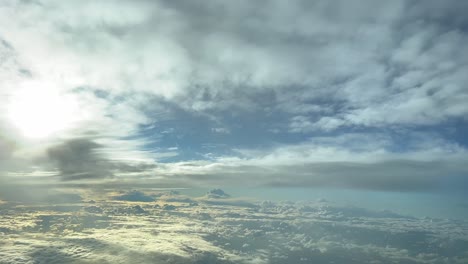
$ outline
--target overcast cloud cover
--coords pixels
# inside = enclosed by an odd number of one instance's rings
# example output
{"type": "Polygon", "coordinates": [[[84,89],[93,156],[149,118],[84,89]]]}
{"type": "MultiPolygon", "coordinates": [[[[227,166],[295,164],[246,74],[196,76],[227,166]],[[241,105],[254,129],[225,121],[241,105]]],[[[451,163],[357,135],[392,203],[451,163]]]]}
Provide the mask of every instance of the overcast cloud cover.
{"type": "Polygon", "coordinates": [[[170,185],[206,185],[293,186],[332,186],[399,191],[428,190],[445,186],[466,186],[467,167],[462,163],[467,160],[468,96],[468,33],[467,2],[461,1],[247,1],[24,1],[5,0],[0,6],[0,172],[10,181],[26,175],[42,176],[55,181],[129,181],[147,179],[170,185]]]}

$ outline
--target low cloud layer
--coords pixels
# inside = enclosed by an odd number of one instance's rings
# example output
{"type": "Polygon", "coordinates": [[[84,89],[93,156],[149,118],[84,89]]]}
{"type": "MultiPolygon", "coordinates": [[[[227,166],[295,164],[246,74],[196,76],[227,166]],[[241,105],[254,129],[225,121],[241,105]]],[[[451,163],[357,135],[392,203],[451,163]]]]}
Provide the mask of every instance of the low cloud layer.
{"type": "MultiPolygon", "coordinates": [[[[27,203],[18,208],[9,203],[0,204],[0,233],[5,239],[0,240],[0,263],[46,262],[51,263],[125,263],[129,262],[148,263],[160,262],[167,263],[242,263],[247,264],[278,263],[406,263],[410,264],[427,263],[466,263],[468,257],[467,246],[468,226],[466,221],[432,218],[417,218],[383,210],[376,211],[357,207],[339,205],[324,200],[295,202],[287,201],[252,201],[248,203],[229,203],[224,199],[217,199],[218,203],[211,200],[197,199],[198,203],[188,202],[170,202],[168,197],[161,197],[160,201],[150,202],[93,200],[88,204],[67,201],[63,204],[37,206],[27,203]]],[[[171,198],[179,197],[174,193],[171,198]]]]}

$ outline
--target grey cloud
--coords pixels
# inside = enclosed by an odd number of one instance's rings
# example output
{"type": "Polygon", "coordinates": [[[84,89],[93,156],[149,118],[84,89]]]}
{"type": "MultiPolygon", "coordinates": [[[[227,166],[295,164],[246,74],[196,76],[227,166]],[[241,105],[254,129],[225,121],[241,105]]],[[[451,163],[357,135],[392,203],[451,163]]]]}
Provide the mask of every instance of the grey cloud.
{"type": "Polygon", "coordinates": [[[207,191],[206,197],[209,198],[220,199],[229,198],[230,196],[230,195],[226,193],[221,189],[213,189],[208,192],[207,191]]]}
{"type": "Polygon", "coordinates": [[[82,198],[80,194],[60,191],[50,186],[39,186],[35,184],[25,184],[21,182],[15,182],[10,179],[2,179],[0,176],[0,198],[10,202],[31,203],[47,203],[51,204],[72,203],[78,203],[82,201],[82,198]]]}
{"type": "MultiPolygon", "coordinates": [[[[12,80],[10,78],[26,77],[30,77],[30,74],[28,70],[23,68],[22,67],[19,61],[17,52],[11,44],[6,40],[0,36],[0,75],[3,79],[2,82],[5,86],[8,80],[12,80]]],[[[0,99],[3,93],[7,91],[0,91],[0,99]]]]}
{"type": "Polygon", "coordinates": [[[7,138],[0,134],[0,162],[2,162],[4,160],[11,158],[12,153],[15,148],[16,143],[12,140],[7,138]]]}
{"type": "Polygon", "coordinates": [[[89,139],[74,139],[62,143],[56,146],[49,148],[47,152],[49,158],[57,167],[60,173],[60,177],[64,180],[97,179],[112,177],[111,166],[109,161],[99,155],[98,150],[102,146],[89,139]]]}
{"type": "Polygon", "coordinates": [[[153,169],[157,168],[157,164],[149,162],[144,163],[144,162],[116,162],[112,162],[111,166],[110,166],[115,172],[128,173],[138,173],[151,171],[153,169]]]}
{"type": "Polygon", "coordinates": [[[409,191],[417,191],[428,192],[445,190],[449,188],[460,191],[466,187],[467,183],[464,177],[468,172],[462,161],[434,161],[388,160],[380,162],[306,162],[294,165],[271,165],[267,167],[260,165],[225,164],[217,166],[201,174],[195,174],[185,173],[172,181],[169,175],[167,180],[176,182],[183,182],[197,186],[203,183],[209,186],[224,184],[231,186],[247,185],[251,187],[258,186],[293,187],[310,187],[314,188],[323,187],[348,188],[404,192],[409,191]],[[238,180],[249,178],[248,182],[238,180]]]}
{"type": "MultiPolygon", "coordinates": [[[[380,126],[387,124],[435,124],[454,117],[463,117],[468,110],[465,106],[467,91],[464,87],[467,58],[462,51],[466,37],[466,20],[460,12],[465,5],[451,1],[442,3],[418,1],[397,1],[381,6],[369,1],[356,1],[352,3],[340,1],[318,1],[311,3],[297,1],[285,7],[279,2],[270,2],[261,8],[251,4],[240,3],[220,5],[208,2],[194,9],[190,4],[169,3],[170,8],[177,14],[184,17],[176,31],[171,35],[179,45],[185,46],[197,65],[222,65],[216,69],[200,67],[200,73],[214,71],[224,81],[237,74],[250,77],[241,78],[239,88],[219,89],[209,83],[207,88],[220,97],[224,94],[232,93],[231,89],[241,89],[234,104],[243,102],[242,98],[250,96],[248,91],[242,91],[241,86],[250,86],[256,89],[274,89],[280,98],[291,92],[299,100],[293,108],[309,109],[315,105],[308,102],[318,98],[326,98],[332,104],[341,104],[341,107],[322,117],[312,116],[308,121],[294,123],[293,132],[308,132],[322,129],[326,131],[349,125],[380,126]],[[353,7],[362,5],[367,7],[365,14],[353,7]],[[304,89],[291,89],[292,85],[302,84],[304,89]],[[267,81],[262,78],[262,70],[270,77],[267,81]],[[222,14],[224,23],[215,23],[222,14]],[[256,58],[249,61],[238,59],[247,57],[256,58]],[[206,42],[199,36],[210,36],[206,42]],[[228,51],[237,55],[228,57],[228,51]],[[194,50],[193,45],[202,47],[194,50]],[[288,65],[287,70],[280,65],[288,65]]],[[[203,104],[206,108],[223,107],[214,101],[198,101],[192,96],[188,99],[190,108],[203,104]]],[[[272,101],[274,107],[277,101],[272,101]]]]}
{"type": "Polygon", "coordinates": [[[233,206],[249,208],[255,208],[258,206],[257,205],[248,200],[242,199],[221,199],[223,200],[217,199],[197,199],[204,204],[214,205],[223,206],[228,206],[226,207],[233,206]]]}
{"type": "Polygon", "coordinates": [[[229,3],[207,1],[200,4],[160,1],[153,2],[143,1],[129,5],[124,1],[119,5],[96,4],[94,13],[85,12],[93,5],[75,3],[49,2],[54,9],[35,6],[31,14],[38,16],[49,14],[40,25],[46,27],[69,44],[73,51],[86,58],[111,56],[116,65],[128,65],[128,67],[110,67],[108,73],[116,78],[110,90],[122,92],[127,89],[113,87],[124,85],[138,91],[164,96],[191,110],[216,115],[215,110],[226,108],[256,108],[258,91],[270,91],[276,96],[265,99],[271,108],[283,113],[309,112],[310,118],[303,121],[292,118],[293,132],[310,132],[318,129],[331,130],[348,125],[379,126],[386,124],[435,124],[451,118],[463,118],[468,110],[464,105],[467,94],[465,77],[467,56],[462,52],[466,38],[466,19],[461,11],[466,5],[457,1],[394,1],[384,4],[364,1],[294,1],[286,5],[279,0],[260,4],[244,1],[229,3]],[[120,17],[102,11],[107,8],[118,13],[126,6],[130,11],[124,16],[120,17]],[[85,24],[79,17],[85,14],[89,16],[85,24]],[[332,111],[312,114],[318,109],[332,111]],[[132,69],[136,68],[142,73],[137,75],[132,69]],[[77,10],[66,17],[70,9],[77,10]],[[170,58],[161,54],[171,53],[170,58]]]}
{"type": "Polygon", "coordinates": [[[35,170],[35,162],[32,157],[25,155],[18,155],[18,151],[21,153],[22,142],[16,138],[14,136],[11,129],[8,128],[4,129],[0,123],[0,180],[1,182],[3,177],[5,181],[9,181],[12,179],[7,179],[6,175],[9,171],[19,176],[19,174],[24,173],[29,173],[35,170]]]}
{"type": "Polygon", "coordinates": [[[283,179],[279,178],[271,183],[271,185],[278,186],[294,186],[298,187],[303,186],[319,187],[323,186],[340,187],[347,187],[363,189],[391,191],[427,191],[438,190],[445,187],[443,182],[456,182],[461,180],[468,171],[463,167],[462,163],[442,162],[423,162],[403,160],[387,161],[368,164],[364,163],[340,162],[334,162],[311,164],[304,165],[299,170],[297,167],[289,166],[282,168],[282,171],[294,171],[291,176],[283,179]]]}
{"type": "MultiPolygon", "coordinates": [[[[312,116],[302,127],[309,125],[317,129],[331,130],[348,125],[378,126],[382,124],[420,124],[437,123],[452,117],[463,117],[468,111],[463,105],[466,94],[464,72],[467,58],[462,51],[466,36],[466,20],[460,11],[465,5],[455,1],[446,1],[442,4],[435,1],[395,1],[378,5],[371,1],[294,1],[286,5],[279,0],[261,4],[244,1],[227,3],[208,1],[198,5],[158,1],[133,3],[127,16],[119,17],[105,13],[100,16],[93,13],[87,23],[77,23],[78,17],[90,7],[77,3],[50,2],[55,11],[38,8],[33,15],[52,13],[43,23],[53,30],[79,52],[86,55],[107,56],[104,51],[124,53],[116,60],[122,59],[122,64],[137,67],[142,74],[137,75],[123,67],[109,69],[118,81],[131,85],[135,91],[143,91],[151,93],[175,96],[174,101],[194,111],[206,111],[238,105],[242,108],[256,107],[255,92],[249,91],[268,90],[275,92],[276,98],[269,98],[271,107],[278,107],[285,112],[309,111],[318,107],[314,100],[326,98],[330,105],[340,105],[320,121],[321,116],[312,116]],[[280,104],[284,98],[297,98],[294,105],[280,104]],[[164,65],[153,67],[169,51],[172,58],[164,58],[164,65]],[[57,11],[68,12],[71,7],[78,12],[68,17],[57,11]],[[173,88],[156,89],[147,83],[173,88]],[[427,94],[419,102],[417,94],[427,94]],[[140,76],[148,76],[149,79],[139,80],[140,76]],[[208,91],[212,99],[203,96],[208,91]],[[365,11],[356,6],[366,6],[365,11]],[[143,44],[156,42],[160,45],[143,44]]],[[[119,11],[122,7],[96,4],[96,11],[99,15],[104,7],[119,11]]],[[[304,127],[294,131],[311,131],[304,127]]],[[[319,103],[319,107],[326,108],[330,106],[319,103]]]]}
{"type": "Polygon", "coordinates": [[[129,201],[134,201],[147,202],[151,202],[155,201],[155,197],[148,195],[140,191],[134,190],[123,194],[121,195],[115,196],[112,198],[116,200],[129,201]]]}

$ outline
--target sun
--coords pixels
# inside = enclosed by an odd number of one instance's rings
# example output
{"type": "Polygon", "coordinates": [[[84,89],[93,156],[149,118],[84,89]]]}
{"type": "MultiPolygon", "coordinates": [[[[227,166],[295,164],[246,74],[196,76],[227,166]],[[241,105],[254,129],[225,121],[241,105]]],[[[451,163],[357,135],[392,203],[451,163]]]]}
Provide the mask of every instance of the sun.
{"type": "Polygon", "coordinates": [[[30,83],[25,87],[19,88],[10,98],[7,108],[7,115],[12,124],[26,137],[33,138],[45,138],[64,131],[70,128],[77,120],[77,106],[76,102],[73,98],[62,93],[59,90],[43,84],[37,83],[30,83]]]}

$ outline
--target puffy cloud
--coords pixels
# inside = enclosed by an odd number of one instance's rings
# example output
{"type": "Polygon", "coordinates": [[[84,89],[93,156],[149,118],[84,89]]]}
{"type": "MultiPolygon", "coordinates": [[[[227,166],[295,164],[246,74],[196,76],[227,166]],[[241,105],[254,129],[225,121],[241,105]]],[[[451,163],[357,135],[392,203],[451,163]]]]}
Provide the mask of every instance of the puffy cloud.
{"type": "Polygon", "coordinates": [[[304,263],[316,262],[385,263],[391,262],[408,263],[465,263],[467,256],[467,226],[465,221],[445,219],[409,217],[387,211],[375,211],[361,208],[338,205],[323,200],[316,202],[259,202],[255,208],[231,205],[227,206],[202,202],[198,207],[176,206],[168,204],[164,208],[150,206],[145,203],[130,205],[123,203],[96,202],[90,210],[88,205],[82,205],[86,213],[81,211],[63,212],[58,206],[38,207],[27,203],[20,207],[2,206],[2,217],[0,221],[0,232],[5,238],[1,242],[0,262],[19,263],[45,261],[49,263],[60,263],[69,262],[86,263],[98,261],[103,263],[137,261],[141,263],[153,263],[157,261],[171,263],[304,263]]]}

